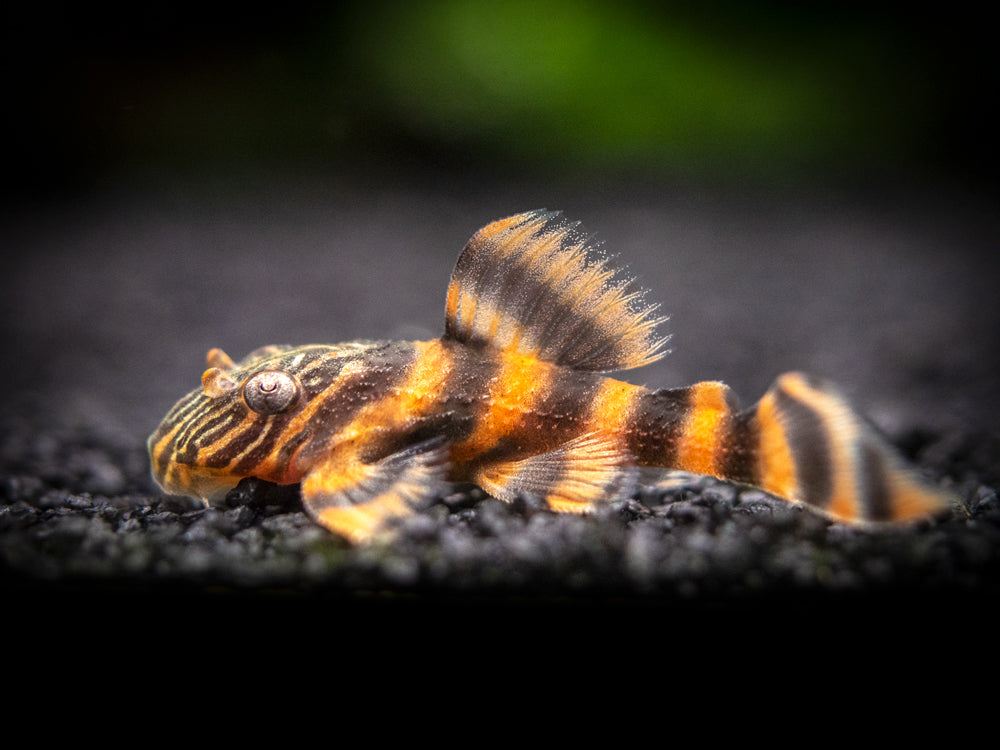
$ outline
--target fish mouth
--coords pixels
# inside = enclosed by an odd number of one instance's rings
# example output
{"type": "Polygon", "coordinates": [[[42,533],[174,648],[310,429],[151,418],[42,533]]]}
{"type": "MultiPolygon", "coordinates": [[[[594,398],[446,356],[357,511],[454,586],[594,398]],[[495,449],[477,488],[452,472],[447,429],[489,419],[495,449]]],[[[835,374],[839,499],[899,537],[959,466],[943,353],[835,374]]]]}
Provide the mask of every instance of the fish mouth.
{"type": "Polygon", "coordinates": [[[150,443],[151,472],[154,482],[165,494],[192,498],[210,504],[218,501],[225,497],[226,493],[237,485],[240,479],[222,469],[184,463],[173,460],[159,461],[152,449],[152,437],[150,443]]]}
{"type": "Polygon", "coordinates": [[[153,474],[154,480],[164,493],[171,495],[189,497],[208,504],[213,504],[222,500],[230,490],[237,486],[239,478],[223,474],[217,474],[203,467],[191,467],[177,463],[167,466],[162,474],[154,469],[153,474]]]}
{"type": "Polygon", "coordinates": [[[223,467],[218,468],[201,465],[195,462],[178,461],[176,457],[174,430],[167,432],[162,424],[146,441],[152,477],[155,483],[165,494],[192,498],[210,504],[223,498],[227,492],[238,484],[240,477],[234,476],[223,467]]]}

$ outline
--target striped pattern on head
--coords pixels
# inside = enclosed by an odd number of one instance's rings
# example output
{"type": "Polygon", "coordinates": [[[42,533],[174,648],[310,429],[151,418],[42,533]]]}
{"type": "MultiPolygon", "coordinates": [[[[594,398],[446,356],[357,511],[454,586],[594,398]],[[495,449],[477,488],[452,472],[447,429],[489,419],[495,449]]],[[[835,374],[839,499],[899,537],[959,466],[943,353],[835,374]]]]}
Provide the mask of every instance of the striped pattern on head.
{"type": "Polygon", "coordinates": [[[154,480],[165,492],[209,500],[222,494],[248,475],[285,483],[296,481],[292,459],[296,451],[315,433],[320,423],[329,424],[334,393],[343,392],[358,361],[367,353],[391,346],[381,342],[351,342],[335,346],[267,347],[255,351],[236,364],[218,350],[212,350],[207,357],[209,367],[202,379],[202,387],[189,392],[173,406],[147,441],[154,480]],[[292,375],[301,391],[291,408],[274,413],[260,413],[249,406],[243,389],[257,374],[273,371],[292,375]]]}

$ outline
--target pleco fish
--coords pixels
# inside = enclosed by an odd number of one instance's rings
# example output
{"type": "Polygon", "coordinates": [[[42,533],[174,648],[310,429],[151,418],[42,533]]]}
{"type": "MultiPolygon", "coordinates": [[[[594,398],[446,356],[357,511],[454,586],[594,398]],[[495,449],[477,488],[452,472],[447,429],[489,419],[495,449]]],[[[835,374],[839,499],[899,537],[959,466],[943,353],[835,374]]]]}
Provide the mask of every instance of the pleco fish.
{"type": "Polygon", "coordinates": [[[446,492],[446,482],[473,482],[503,501],[526,495],[542,498],[554,512],[584,512],[630,496],[638,486],[640,466],[680,470],[744,483],[847,522],[898,522],[926,517],[950,507],[952,496],[923,482],[828,384],[800,373],[783,374],[753,408],[740,410],[730,389],[720,382],[703,382],[686,388],[651,390],[598,374],[641,367],[664,356],[666,339],[656,332],[662,320],[577,227],[554,212],[532,211],[497,221],[476,232],[460,255],[447,292],[444,334],[439,339],[417,342],[357,341],[337,345],[275,346],[258,349],[236,364],[218,348],[209,352],[201,386],[178,401],[147,441],[154,478],[166,492],[210,500],[222,496],[243,478],[254,477],[281,484],[300,483],[304,508],[322,527],[361,543],[446,492]]]}

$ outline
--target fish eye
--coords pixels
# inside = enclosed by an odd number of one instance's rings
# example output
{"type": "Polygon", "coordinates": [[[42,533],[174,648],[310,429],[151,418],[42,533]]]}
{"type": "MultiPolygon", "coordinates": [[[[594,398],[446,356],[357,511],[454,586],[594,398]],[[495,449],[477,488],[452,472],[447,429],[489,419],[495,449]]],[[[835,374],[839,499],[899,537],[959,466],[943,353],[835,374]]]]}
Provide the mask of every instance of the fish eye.
{"type": "Polygon", "coordinates": [[[299,383],[295,377],[287,373],[276,370],[265,370],[254,375],[246,381],[243,387],[243,396],[246,403],[252,410],[261,414],[275,414],[286,410],[297,400],[300,390],[299,383]]]}

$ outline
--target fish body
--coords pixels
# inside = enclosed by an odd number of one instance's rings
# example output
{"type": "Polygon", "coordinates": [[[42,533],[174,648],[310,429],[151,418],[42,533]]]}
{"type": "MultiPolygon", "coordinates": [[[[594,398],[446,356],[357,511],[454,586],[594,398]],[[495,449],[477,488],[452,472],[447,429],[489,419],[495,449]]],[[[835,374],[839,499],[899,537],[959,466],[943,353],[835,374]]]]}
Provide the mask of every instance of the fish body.
{"type": "Polygon", "coordinates": [[[850,407],[831,385],[800,373],[783,374],[757,404],[744,410],[722,382],[699,383],[686,388],[653,390],[605,375],[646,365],[666,353],[655,311],[582,232],[556,214],[536,210],[500,220],[475,233],[459,257],[447,292],[444,334],[436,340],[412,342],[360,341],[329,345],[263,347],[236,364],[220,350],[211,350],[201,385],[174,405],[148,442],[154,479],[166,492],[213,500],[247,477],[300,486],[304,507],[319,524],[353,541],[361,543],[441,494],[448,482],[473,482],[502,501],[533,494],[558,512],[585,512],[634,493],[642,467],[688,471],[748,484],[847,522],[904,521],[935,514],[949,506],[951,496],[924,483],[850,407]]]}

